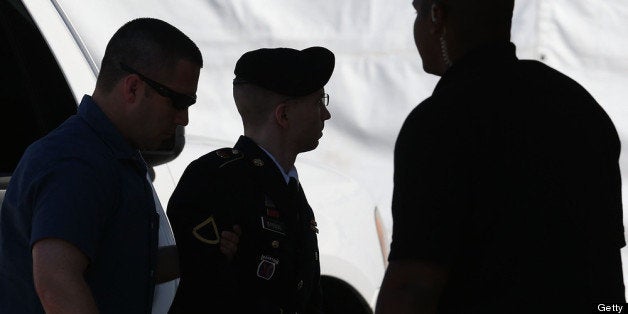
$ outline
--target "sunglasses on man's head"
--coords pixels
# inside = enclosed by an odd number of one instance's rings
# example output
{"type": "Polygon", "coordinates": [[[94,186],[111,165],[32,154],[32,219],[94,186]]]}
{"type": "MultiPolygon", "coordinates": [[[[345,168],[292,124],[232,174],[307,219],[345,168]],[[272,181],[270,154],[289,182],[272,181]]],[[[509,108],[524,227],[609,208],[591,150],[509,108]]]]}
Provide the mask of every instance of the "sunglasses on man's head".
{"type": "Polygon", "coordinates": [[[156,91],[159,94],[164,97],[171,99],[173,107],[179,110],[185,110],[196,102],[196,95],[191,96],[177,92],[147,77],[128,66],[121,62],[120,65],[121,69],[131,74],[135,74],[143,81],[156,91]]]}

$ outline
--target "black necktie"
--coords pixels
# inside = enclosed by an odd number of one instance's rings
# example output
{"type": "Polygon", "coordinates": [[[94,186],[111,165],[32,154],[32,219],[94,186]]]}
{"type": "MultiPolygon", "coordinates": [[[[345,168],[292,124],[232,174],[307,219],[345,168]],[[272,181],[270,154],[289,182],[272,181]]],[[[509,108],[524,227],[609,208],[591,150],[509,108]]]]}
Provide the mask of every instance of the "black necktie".
{"type": "Polygon", "coordinates": [[[298,183],[295,177],[290,177],[288,184],[288,190],[290,194],[291,195],[295,196],[297,194],[298,190],[298,183]]]}
{"type": "Polygon", "coordinates": [[[294,219],[296,219],[295,223],[297,224],[300,219],[299,207],[299,185],[297,179],[294,177],[290,177],[288,184],[288,198],[289,198],[292,205],[292,212],[294,219]]]}

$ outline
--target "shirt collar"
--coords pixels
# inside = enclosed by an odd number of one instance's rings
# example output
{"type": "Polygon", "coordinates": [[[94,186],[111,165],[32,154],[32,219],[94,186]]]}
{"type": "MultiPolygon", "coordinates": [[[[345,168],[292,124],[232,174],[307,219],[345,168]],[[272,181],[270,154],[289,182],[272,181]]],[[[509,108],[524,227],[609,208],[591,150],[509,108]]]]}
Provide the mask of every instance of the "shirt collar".
{"type": "Polygon", "coordinates": [[[84,95],[78,108],[77,114],[85,121],[100,138],[111,150],[116,158],[127,159],[133,159],[145,164],[138,149],[134,149],[126,140],[96,103],[90,95],[84,95]]]}
{"type": "Polygon", "coordinates": [[[503,68],[509,64],[513,64],[518,60],[516,56],[516,46],[511,42],[503,41],[486,44],[472,50],[453,64],[440,79],[435,88],[433,94],[440,94],[452,86],[457,86],[466,81],[473,80],[494,70],[503,68]]]}
{"type": "Polygon", "coordinates": [[[285,171],[272,154],[262,147],[258,145],[259,148],[265,152],[276,165],[280,171],[283,176],[286,183],[287,184],[289,183],[290,177],[294,177],[297,181],[298,183],[298,173],[296,169],[297,168],[293,166],[288,172],[285,171]]]}

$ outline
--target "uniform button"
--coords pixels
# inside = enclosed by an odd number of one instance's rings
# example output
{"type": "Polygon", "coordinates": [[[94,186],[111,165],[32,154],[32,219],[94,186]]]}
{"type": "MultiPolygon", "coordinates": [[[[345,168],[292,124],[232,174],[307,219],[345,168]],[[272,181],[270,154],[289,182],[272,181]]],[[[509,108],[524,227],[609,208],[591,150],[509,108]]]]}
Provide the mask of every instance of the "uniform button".
{"type": "Polygon", "coordinates": [[[239,150],[235,149],[234,150],[233,148],[232,153],[235,155],[239,154],[239,150]]]}
{"type": "Polygon", "coordinates": [[[279,247],[279,241],[275,240],[271,242],[271,244],[274,249],[275,247],[275,249],[279,247]]]}
{"type": "Polygon", "coordinates": [[[297,290],[298,290],[302,289],[303,285],[303,280],[300,280],[297,285],[297,290]]]}
{"type": "Polygon", "coordinates": [[[260,159],[255,159],[252,161],[255,166],[260,167],[264,165],[264,162],[260,159]]]}

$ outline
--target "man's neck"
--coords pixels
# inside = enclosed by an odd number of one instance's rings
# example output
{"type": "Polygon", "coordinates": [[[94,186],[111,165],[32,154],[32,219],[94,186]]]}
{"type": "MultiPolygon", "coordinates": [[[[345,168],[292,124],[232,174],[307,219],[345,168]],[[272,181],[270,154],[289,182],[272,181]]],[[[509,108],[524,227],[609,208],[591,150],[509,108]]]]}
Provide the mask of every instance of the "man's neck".
{"type": "Polygon", "coordinates": [[[294,164],[296,160],[296,155],[290,147],[284,143],[280,141],[276,140],[280,136],[271,136],[270,134],[266,134],[262,132],[254,133],[245,131],[244,135],[254,141],[258,145],[271,154],[283,169],[283,170],[287,172],[294,168],[294,164]]]}

